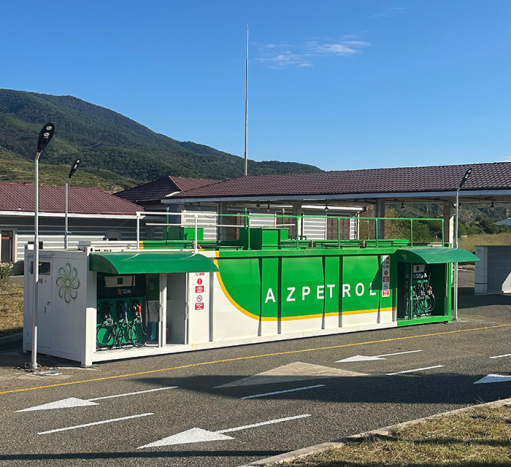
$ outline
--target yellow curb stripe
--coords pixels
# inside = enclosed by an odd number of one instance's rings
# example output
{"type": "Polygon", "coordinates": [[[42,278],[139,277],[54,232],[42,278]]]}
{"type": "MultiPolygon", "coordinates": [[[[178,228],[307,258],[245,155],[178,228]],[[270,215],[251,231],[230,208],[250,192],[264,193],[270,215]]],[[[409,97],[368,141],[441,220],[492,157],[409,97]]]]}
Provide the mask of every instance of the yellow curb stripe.
{"type": "Polygon", "coordinates": [[[511,324],[499,325],[450,331],[426,334],[422,335],[406,336],[372,341],[315,348],[304,349],[241,357],[191,364],[128,374],[110,376],[85,380],[75,381],[35,387],[11,390],[0,392],[0,395],[42,389],[79,384],[122,378],[144,375],[162,372],[222,363],[283,355],[294,354],[316,351],[351,347],[410,339],[443,335],[458,333],[510,327],[511,324]]]}

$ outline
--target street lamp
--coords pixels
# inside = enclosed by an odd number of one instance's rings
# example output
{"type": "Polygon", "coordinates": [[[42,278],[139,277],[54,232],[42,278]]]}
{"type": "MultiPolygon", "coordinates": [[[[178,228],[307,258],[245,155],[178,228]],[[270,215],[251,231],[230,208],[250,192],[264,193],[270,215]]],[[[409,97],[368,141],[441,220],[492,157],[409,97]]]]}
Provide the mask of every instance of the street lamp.
{"type": "MultiPolygon", "coordinates": [[[[461,189],[466,182],[472,172],[472,168],[469,168],[466,172],[461,181],[457,189],[456,194],[456,204],[455,227],[455,240],[454,244],[456,249],[458,248],[458,234],[459,212],[459,193],[461,189]]],[[[459,320],[458,319],[458,296],[459,298],[458,289],[458,264],[456,261],[454,272],[455,294],[455,321],[459,320]]]]}
{"type": "Polygon", "coordinates": [[[69,198],[68,194],[69,182],[71,178],[78,168],[79,165],[82,159],[78,158],[75,162],[71,169],[65,184],[65,235],[64,239],[65,249],[68,249],[68,233],[69,235],[68,228],[68,202],[69,198]]]}
{"type": "Polygon", "coordinates": [[[32,356],[31,369],[37,369],[37,323],[38,301],[39,264],[39,254],[38,231],[39,222],[38,218],[39,210],[39,193],[38,170],[38,163],[41,154],[54,135],[55,127],[54,123],[48,122],[41,130],[39,135],[35,160],[35,213],[34,236],[34,253],[33,270],[34,280],[33,289],[32,324],[32,356]]]}

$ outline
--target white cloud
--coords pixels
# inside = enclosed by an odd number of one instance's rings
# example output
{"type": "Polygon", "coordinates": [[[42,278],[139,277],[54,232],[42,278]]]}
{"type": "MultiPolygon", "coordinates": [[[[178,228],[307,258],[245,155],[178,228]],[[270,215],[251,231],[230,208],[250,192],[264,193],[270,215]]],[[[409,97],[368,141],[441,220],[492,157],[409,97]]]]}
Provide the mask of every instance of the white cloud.
{"type": "Polygon", "coordinates": [[[360,53],[362,48],[371,45],[366,41],[349,40],[334,42],[326,42],[310,41],[298,47],[287,44],[278,44],[258,45],[261,56],[255,59],[275,67],[295,66],[304,68],[313,66],[313,60],[330,57],[341,56],[348,56],[360,53]]]}

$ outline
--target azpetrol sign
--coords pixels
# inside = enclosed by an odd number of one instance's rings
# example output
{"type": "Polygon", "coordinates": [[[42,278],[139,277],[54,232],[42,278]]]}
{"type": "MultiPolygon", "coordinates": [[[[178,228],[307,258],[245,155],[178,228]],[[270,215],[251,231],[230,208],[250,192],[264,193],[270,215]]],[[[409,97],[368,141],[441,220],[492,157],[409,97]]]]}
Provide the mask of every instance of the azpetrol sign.
{"type": "Polygon", "coordinates": [[[392,308],[392,291],[395,287],[391,272],[391,258],[383,255],[335,256],[302,256],[292,255],[286,256],[284,251],[280,257],[223,257],[220,252],[217,262],[220,271],[218,277],[225,294],[232,304],[242,312],[255,319],[270,320],[303,319],[341,313],[367,313],[392,308]],[[388,265],[388,272],[382,281],[388,265]],[[383,284],[389,287],[384,289],[383,284]]]}
{"type": "MultiPolygon", "coordinates": [[[[325,285],[316,285],[316,300],[325,300],[325,288],[328,289],[326,292],[329,298],[333,298],[333,291],[337,285],[335,284],[329,284],[325,285]]],[[[297,299],[300,300],[300,289],[297,293],[297,287],[287,287],[287,295],[286,302],[295,302],[297,299]]],[[[357,283],[353,289],[355,294],[360,297],[364,295],[366,289],[363,283],[357,283]]],[[[352,284],[342,284],[342,297],[351,297],[352,284]]],[[[307,286],[301,286],[301,300],[304,301],[311,293],[311,287],[307,286]]],[[[265,304],[269,301],[275,302],[275,295],[272,289],[268,288],[266,295],[265,304]]],[[[368,285],[369,294],[373,296],[377,296],[377,293],[372,291],[372,284],[368,285]]],[[[386,296],[385,294],[386,290],[382,290],[382,296],[386,296]]]]}

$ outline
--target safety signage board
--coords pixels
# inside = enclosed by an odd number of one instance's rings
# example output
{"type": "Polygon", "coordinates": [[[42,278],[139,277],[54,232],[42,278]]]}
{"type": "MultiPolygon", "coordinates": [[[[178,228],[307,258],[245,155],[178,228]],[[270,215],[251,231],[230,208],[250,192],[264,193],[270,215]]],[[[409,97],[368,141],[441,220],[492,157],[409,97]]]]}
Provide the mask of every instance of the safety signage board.
{"type": "Polygon", "coordinates": [[[382,297],[390,297],[390,255],[383,255],[382,258],[382,297]]]}

